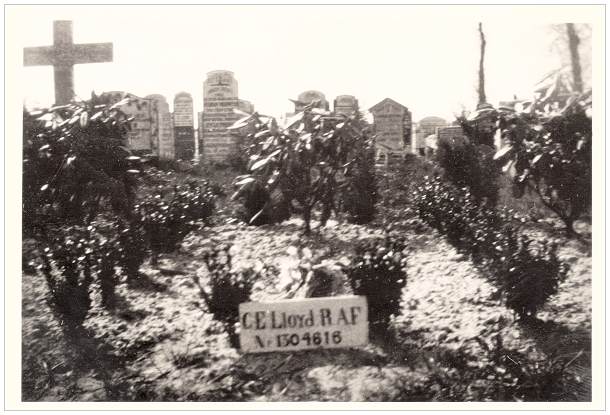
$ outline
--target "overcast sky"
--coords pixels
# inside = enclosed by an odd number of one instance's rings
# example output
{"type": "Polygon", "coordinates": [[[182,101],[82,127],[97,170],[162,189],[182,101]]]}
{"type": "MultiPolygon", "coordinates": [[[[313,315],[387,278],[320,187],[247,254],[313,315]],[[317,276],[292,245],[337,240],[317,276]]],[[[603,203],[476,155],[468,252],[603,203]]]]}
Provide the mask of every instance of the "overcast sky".
{"type": "MultiPolygon", "coordinates": [[[[91,91],[123,90],[142,96],[156,92],[166,96],[171,108],[174,95],[181,90],[193,94],[195,111],[202,110],[202,84],[208,71],[222,69],[233,70],[238,81],[240,98],[250,100],[260,112],[278,116],[293,109],[289,99],[308,89],[321,90],[330,102],[339,94],[356,95],[362,109],[367,109],[388,96],[411,109],[415,120],[431,114],[449,118],[463,107],[471,108],[475,105],[479,49],[477,22],[482,20],[487,41],[486,66],[486,87],[489,102],[495,103],[500,100],[529,96],[532,86],[549,71],[559,66],[559,58],[551,46],[555,34],[548,25],[557,22],[549,13],[532,8],[509,9],[498,7],[479,8],[439,6],[429,7],[405,6],[162,6],[72,6],[64,7],[35,6],[19,9],[20,17],[13,17],[24,24],[14,26],[7,34],[7,42],[20,48],[52,44],[52,21],[56,19],[73,20],[75,43],[111,42],[115,45],[113,63],[77,65],[75,69],[75,92],[86,99],[91,91]]],[[[21,86],[28,104],[50,105],[53,100],[53,73],[51,67],[20,67],[26,80],[21,86]]]]}

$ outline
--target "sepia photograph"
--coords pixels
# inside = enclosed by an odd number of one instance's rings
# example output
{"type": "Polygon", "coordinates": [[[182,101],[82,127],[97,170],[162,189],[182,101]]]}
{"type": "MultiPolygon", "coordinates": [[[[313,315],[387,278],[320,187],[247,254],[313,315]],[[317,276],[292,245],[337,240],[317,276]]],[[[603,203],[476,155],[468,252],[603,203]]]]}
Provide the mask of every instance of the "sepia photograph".
{"type": "Polygon", "coordinates": [[[288,409],[306,409],[296,403],[392,403],[394,409],[445,403],[444,409],[478,408],[459,404],[505,403],[504,409],[552,409],[605,405],[604,131],[605,119],[605,5],[521,5],[100,5],[5,5],[5,120],[16,128],[5,135],[6,237],[6,261],[15,265],[5,289],[6,313],[6,367],[15,407],[49,409],[54,404],[135,403],[155,410],[162,403],[247,403],[258,410],[271,403],[295,404],[288,409]]]}

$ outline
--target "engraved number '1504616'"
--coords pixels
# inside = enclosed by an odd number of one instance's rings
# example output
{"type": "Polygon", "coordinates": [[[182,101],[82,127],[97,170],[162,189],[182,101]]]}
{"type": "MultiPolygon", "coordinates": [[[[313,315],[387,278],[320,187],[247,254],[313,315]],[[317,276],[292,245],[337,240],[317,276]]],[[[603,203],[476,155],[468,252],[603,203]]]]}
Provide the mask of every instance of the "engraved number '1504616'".
{"type": "Polygon", "coordinates": [[[316,332],[312,333],[306,332],[300,336],[297,334],[282,334],[276,335],[276,343],[277,347],[282,347],[297,346],[300,342],[304,342],[308,346],[314,345],[317,346],[319,345],[340,344],[342,340],[341,331],[338,330],[331,332],[326,331],[322,332],[316,332]]]}

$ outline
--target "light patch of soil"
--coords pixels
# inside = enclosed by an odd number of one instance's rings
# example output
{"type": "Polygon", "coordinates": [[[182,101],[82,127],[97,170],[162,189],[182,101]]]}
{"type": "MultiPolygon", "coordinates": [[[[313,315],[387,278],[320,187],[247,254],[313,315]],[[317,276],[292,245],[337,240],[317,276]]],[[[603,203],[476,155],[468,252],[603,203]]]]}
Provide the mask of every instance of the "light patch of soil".
{"type": "MultiPolygon", "coordinates": [[[[298,219],[283,224],[254,228],[239,224],[220,225],[188,236],[179,252],[163,256],[157,270],[146,264],[141,270],[152,282],[139,288],[123,283],[117,289],[121,304],[114,313],[100,307],[98,291],[85,326],[101,344],[109,345],[110,353],[125,360],[121,366],[103,368],[113,376],[102,376],[99,369],[73,365],[67,371],[70,357],[62,357],[61,352],[69,349],[44,299],[46,286],[40,276],[24,274],[23,343],[28,345],[26,355],[45,359],[55,381],[34,386],[33,390],[45,390],[44,395],[27,397],[42,400],[105,400],[113,393],[104,382],[120,378],[133,399],[170,400],[340,400],[409,399],[400,389],[401,379],[424,377],[416,358],[379,340],[363,349],[244,355],[230,348],[222,326],[214,322],[205,307],[192,278],[203,267],[202,252],[211,244],[231,243],[235,248],[235,261],[260,261],[280,266],[289,246],[307,246],[315,250],[325,249],[327,256],[335,258],[349,254],[355,239],[382,236],[381,230],[364,226],[333,223],[306,239],[300,235],[298,219]]],[[[459,347],[475,336],[487,337],[501,330],[506,344],[523,352],[539,355],[554,343],[545,340],[559,340],[561,352],[575,353],[590,343],[590,296],[591,260],[567,245],[562,254],[572,265],[572,270],[559,292],[540,313],[541,320],[548,319],[550,326],[528,331],[515,323],[509,310],[488,299],[493,289],[474,266],[432,231],[421,234],[414,232],[405,235],[409,241],[408,283],[403,295],[403,313],[395,319],[395,329],[408,338],[416,333],[422,349],[431,350],[441,344],[446,348],[459,347]]],[[[269,280],[257,283],[255,297],[259,299],[277,298],[283,294],[278,291],[278,282],[269,280]]],[[[587,395],[586,381],[590,379],[590,365],[585,357],[577,368],[583,379],[582,394],[587,395]]]]}

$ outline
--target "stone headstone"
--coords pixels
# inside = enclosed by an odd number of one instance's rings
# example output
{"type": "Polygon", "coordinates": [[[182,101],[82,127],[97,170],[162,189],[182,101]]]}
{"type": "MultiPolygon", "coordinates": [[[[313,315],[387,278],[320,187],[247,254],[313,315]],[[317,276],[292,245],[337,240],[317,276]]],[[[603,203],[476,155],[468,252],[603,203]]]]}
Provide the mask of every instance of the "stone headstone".
{"type": "Polygon", "coordinates": [[[465,140],[465,136],[463,131],[460,126],[450,126],[446,127],[438,128],[437,133],[437,143],[443,141],[447,141],[453,144],[462,144],[465,140]]]}
{"type": "Polygon", "coordinates": [[[220,100],[234,99],[238,99],[238,83],[234,76],[233,72],[224,70],[216,70],[208,73],[205,82],[204,80],[203,93],[204,99],[222,99],[220,100]]]}
{"type": "Polygon", "coordinates": [[[173,160],[175,156],[174,136],[173,129],[172,116],[167,102],[164,96],[157,94],[147,95],[146,98],[152,100],[154,114],[153,123],[157,130],[158,142],[157,149],[160,160],[173,160]]]}
{"type": "Polygon", "coordinates": [[[341,95],[336,97],[334,101],[334,112],[337,114],[341,114],[349,116],[353,116],[358,110],[358,100],[354,96],[350,95],[341,95]]]}
{"type": "Polygon", "coordinates": [[[416,154],[421,154],[428,147],[426,139],[436,133],[438,128],[442,128],[448,126],[448,124],[446,120],[440,117],[432,116],[427,116],[429,117],[422,118],[416,125],[415,131],[413,135],[412,146],[413,152],[416,154]]]}
{"type": "Polygon", "coordinates": [[[407,143],[410,143],[411,131],[411,114],[408,108],[391,99],[387,98],[369,109],[374,118],[374,122],[376,138],[376,148],[378,153],[393,154],[403,154],[407,149],[407,143]]]}
{"type": "Polygon", "coordinates": [[[199,111],[197,115],[198,124],[197,133],[197,156],[200,160],[201,159],[203,152],[203,111],[199,111]]]}
{"type": "Polygon", "coordinates": [[[175,148],[175,155],[176,159],[186,160],[190,160],[194,158],[195,154],[194,115],[193,108],[193,100],[191,94],[184,92],[179,92],[174,99],[174,111],[173,116],[175,148]]]}
{"type": "Polygon", "coordinates": [[[237,81],[232,71],[218,70],[208,73],[203,86],[203,108],[201,133],[202,137],[202,146],[200,152],[206,161],[223,161],[237,149],[238,138],[226,129],[239,119],[239,115],[235,114],[234,109],[239,108],[238,89],[237,81]]]}
{"type": "Polygon", "coordinates": [[[238,102],[238,109],[242,111],[250,114],[254,112],[254,106],[250,101],[239,99],[238,102]]]}

